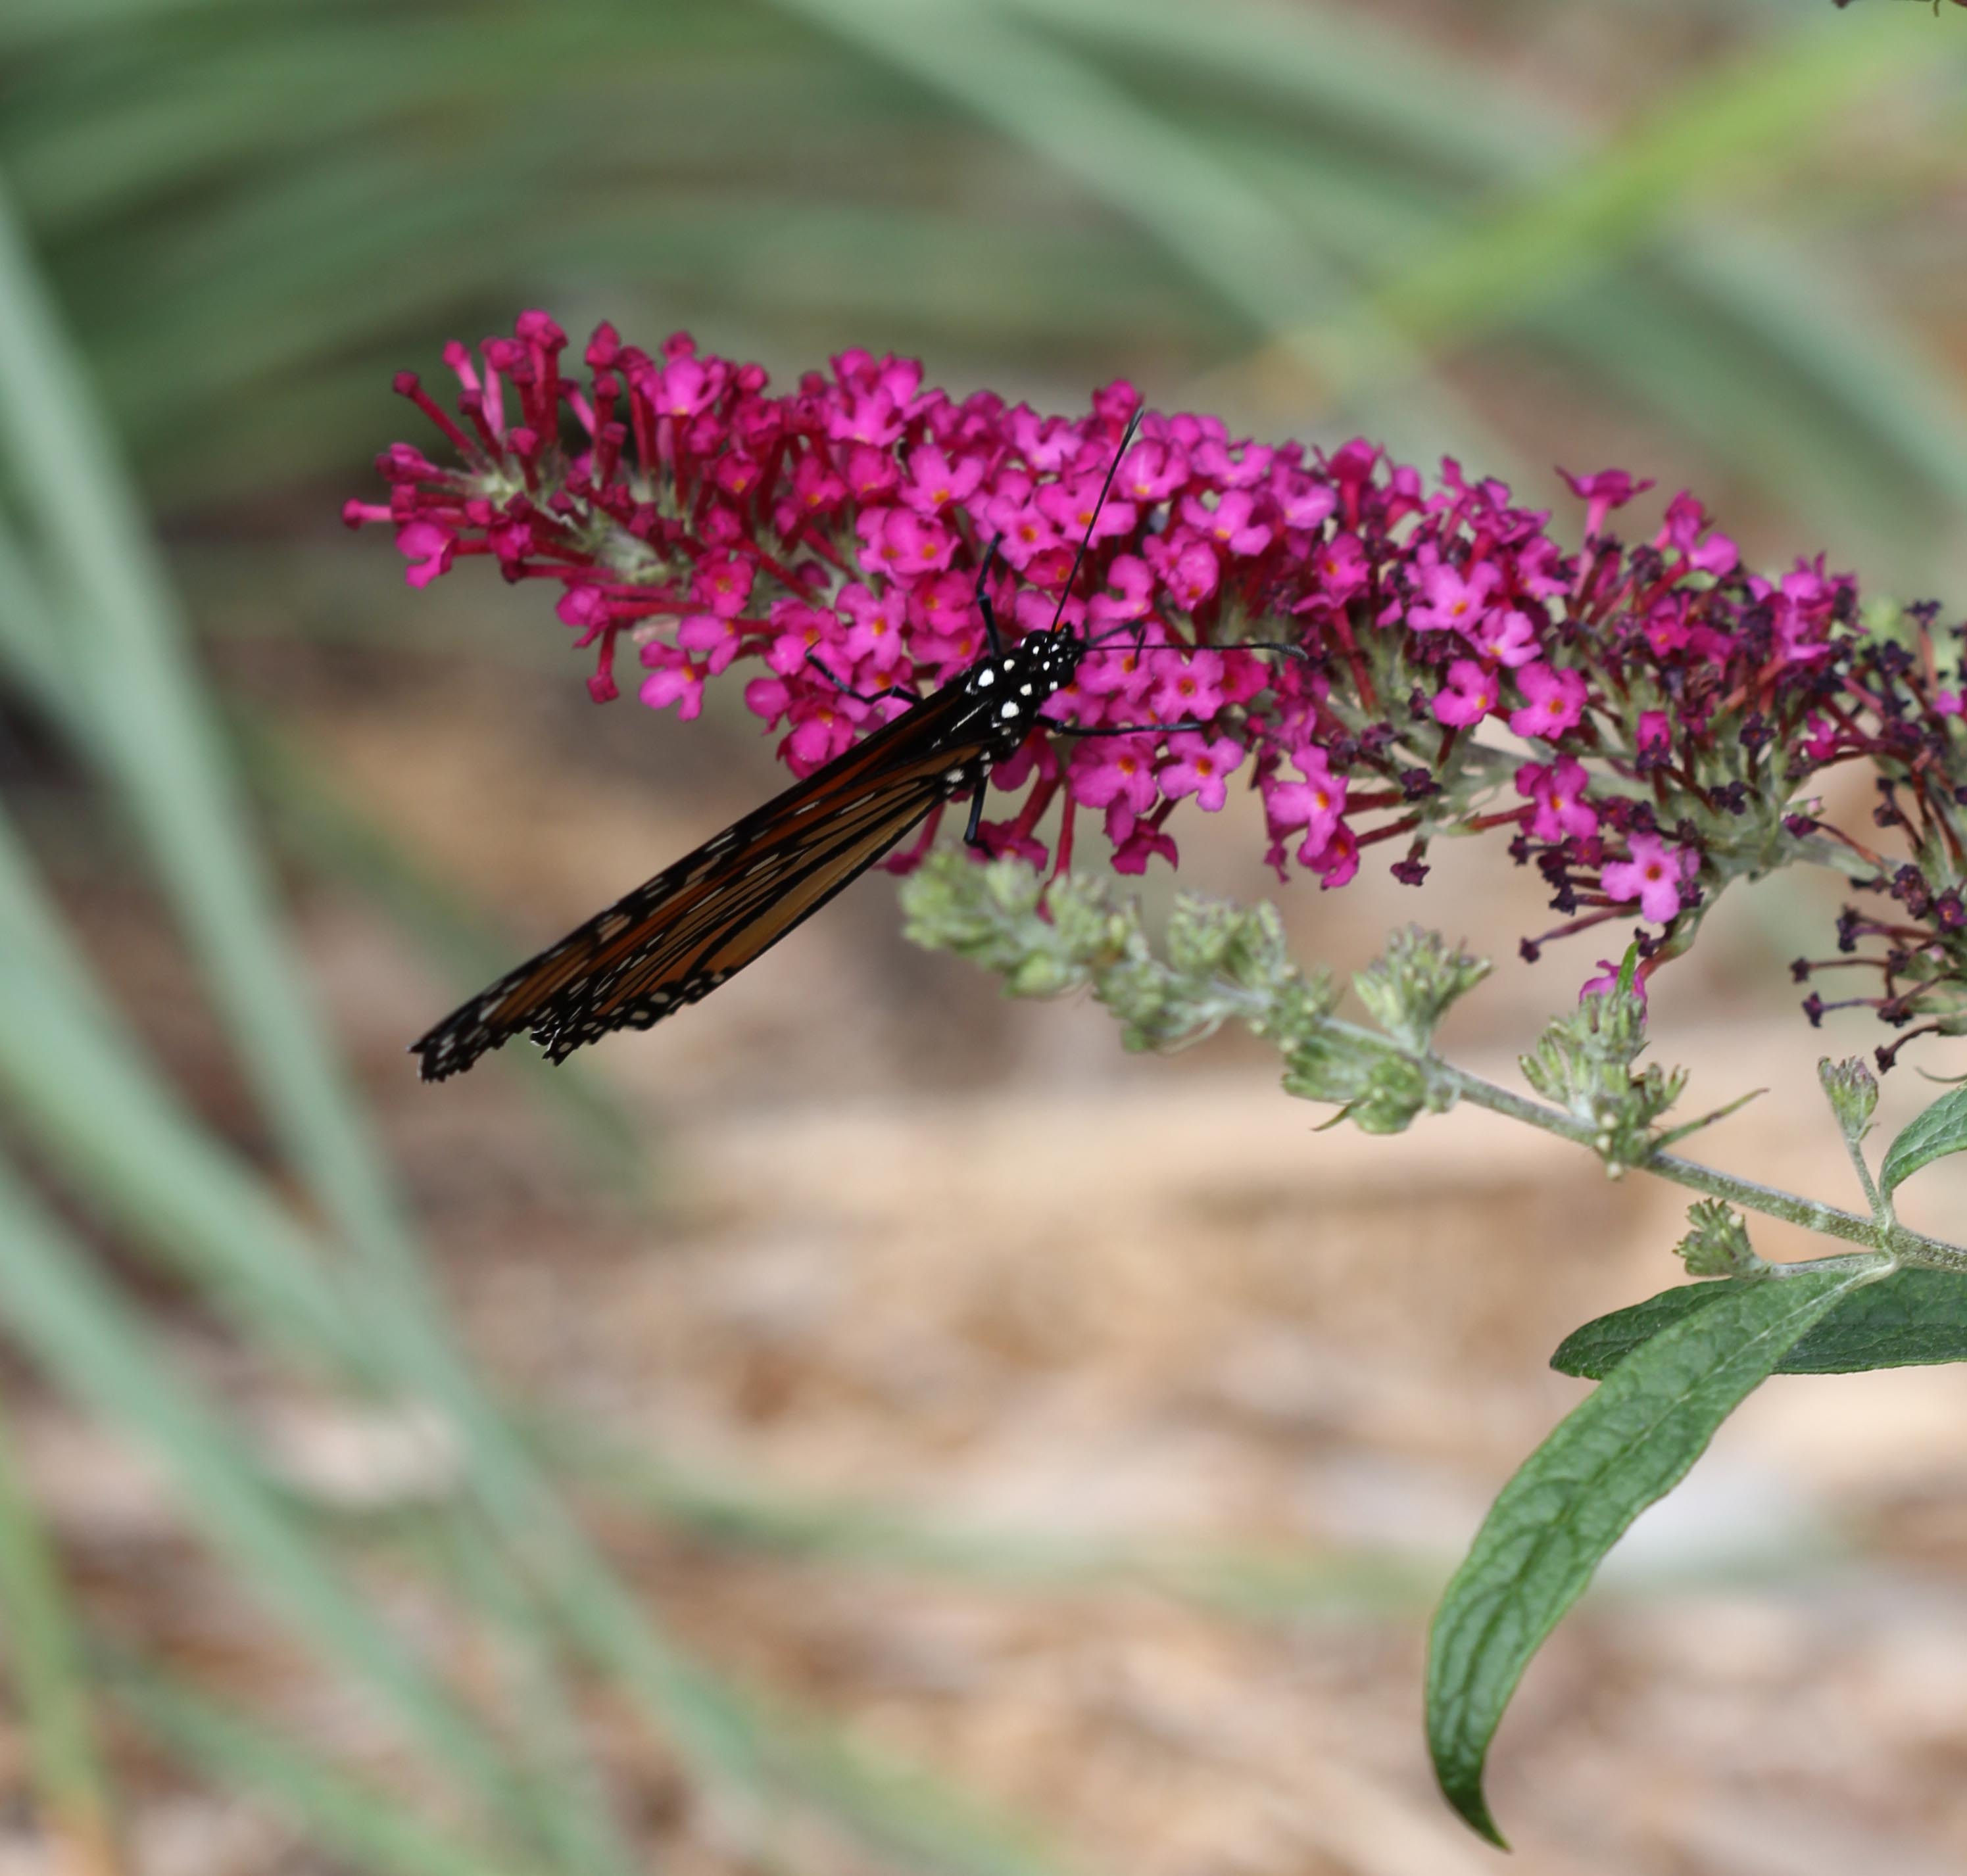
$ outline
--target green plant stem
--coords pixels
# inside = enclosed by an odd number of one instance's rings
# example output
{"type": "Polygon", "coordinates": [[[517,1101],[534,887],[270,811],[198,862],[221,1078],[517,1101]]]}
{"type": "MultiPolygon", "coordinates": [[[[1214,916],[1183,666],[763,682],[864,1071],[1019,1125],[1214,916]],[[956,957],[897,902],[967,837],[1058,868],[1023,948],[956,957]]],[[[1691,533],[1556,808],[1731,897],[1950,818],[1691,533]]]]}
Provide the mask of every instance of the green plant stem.
{"type": "Polygon", "coordinates": [[[1858,1138],[1846,1137],[1847,1151],[1875,1221],[1889,1231],[1896,1223],[1895,1217],[1890,1203],[1880,1192],[1866,1164],[1861,1141],[1858,1138]]]}
{"type": "MultiPolygon", "coordinates": [[[[1967,1248],[1894,1223],[1888,1225],[1671,1154],[1656,1151],[1638,1168],[1747,1210],[1776,1217],[1826,1235],[1892,1254],[1902,1262],[1967,1273],[1967,1248]]],[[[1420,1057],[1431,1077],[1459,1099],[1594,1150],[1599,1130],[1593,1123],[1510,1090],[1429,1054],[1420,1057]]],[[[1332,1018],[1329,1028],[1357,1047],[1400,1054],[1397,1046],[1370,1030],[1332,1018]]]]}

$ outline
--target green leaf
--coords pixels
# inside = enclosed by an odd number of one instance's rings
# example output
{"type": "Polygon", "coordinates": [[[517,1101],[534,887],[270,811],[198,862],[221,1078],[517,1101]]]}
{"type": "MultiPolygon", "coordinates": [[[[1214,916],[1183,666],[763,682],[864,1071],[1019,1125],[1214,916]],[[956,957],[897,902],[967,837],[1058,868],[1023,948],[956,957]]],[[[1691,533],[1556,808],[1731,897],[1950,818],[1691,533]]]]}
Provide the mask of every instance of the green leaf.
{"type": "Polygon", "coordinates": [[[1888,1200],[1900,1183],[1932,1161],[1967,1148],[1967,1087],[1944,1095],[1910,1123],[1894,1138],[1881,1167],[1878,1181],[1881,1195],[1888,1200]]]}
{"type": "MultiPolygon", "coordinates": [[[[1791,1347],[1773,1371],[1781,1374],[1826,1374],[1863,1371],[1889,1367],[1936,1364],[1967,1360],[1967,1275],[1928,1268],[1907,1268],[1849,1294],[1791,1347]]],[[[1761,1280],[1731,1279],[1682,1286],[1587,1322],[1568,1335],[1550,1359],[1554,1369],[1583,1378],[1602,1380],[1633,1352],[1666,1329],[1761,1280]]]]}
{"type": "Polygon", "coordinates": [[[6,1684],[22,1731],[43,1819],[79,1870],[115,1868],[115,1828],[109,1785],[102,1761],[91,1697],[69,1598],[55,1551],[19,1471],[10,1429],[0,1420],[0,1640],[4,1640],[6,1684]]]}
{"type": "Polygon", "coordinates": [[[1482,1789],[1483,1770],[1491,1740],[1518,1681],[1537,1648],[1633,1519],[1684,1477],[1723,1421],[1814,1323],[1885,1266],[1878,1262],[1745,1284],[1660,1332],[1628,1359],[1554,1432],[1503,1490],[1445,1592],[1432,1630],[1426,1697],[1429,1745],[1438,1779],[1450,1804],[1480,1834],[1502,1846],[1482,1789]]]}

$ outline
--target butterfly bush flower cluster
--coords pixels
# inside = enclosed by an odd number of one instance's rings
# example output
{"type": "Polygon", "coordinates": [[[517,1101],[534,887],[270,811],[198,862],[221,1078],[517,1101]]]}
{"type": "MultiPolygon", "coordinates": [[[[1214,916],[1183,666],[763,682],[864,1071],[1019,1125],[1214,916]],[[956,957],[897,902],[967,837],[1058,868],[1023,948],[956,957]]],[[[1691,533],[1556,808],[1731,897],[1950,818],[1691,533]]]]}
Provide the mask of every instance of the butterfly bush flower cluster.
{"type": "MultiPolygon", "coordinates": [[[[416,587],[482,557],[509,580],[547,581],[599,702],[615,699],[629,669],[642,704],[694,717],[709,682],[743,667],[743,699],[795,774],[810,773],[986,651],[980,571],[1008,638],[1047,628],[1060,612],[1089,649],[1030,738],[991,778],[1014,807],[982,829],[989,849],[1064,867],[1083,819],[1096,819],[1121,873],[1177,861],[1176,815],[1223,809],[1233,786],[1260,797],[1268,861],[1342,886],[1378,845],[1400,881],[1419,885],[1436,838],[1484,832],[1546,882],[1559,922],[1522,948],[1614,922],[1638,925],[1643,978],[1685,947],[1726,884],[1804,858],[1838,867],[1867,898],[1840,920],[1836,956],[1797,963],[1801,980],[1831,967],[1877,973],[1859,998],[1901,1028],[1967,1030],[1967,919],[1959,889],[1967,758],[1957,644],[1927,607],[1862,622],[1855,583],[1815,560],[1764,578],[1684,492],[1649,539],[1621,540],[1612,518],[1649,486],[1617,470],[1565,479],[1584,507],[1582,549],[1567,551],[1539,512],[1446,460],[1433,483],[1361,439],[1326,450],[1234,438],[1214,416],[1145,412],[1100,502],[1139,394],[1116,381],[1075,417],[927,388],[915,362],[850,351],[776,394],[762,369],[706,354],[685,334],[644,352],[600,326],[573,369],[562,328],[530,312],[509,337],[448,347],[450,408],[409,373],[396,381],[442,441],[432,451],[399,442],[377,459],[389,499],[347,504],[348,523],[389,525],[416,587]],[[1881,840],[1832,827],[1810,789],[1814,777],[1856,757],[1875,770],[1881,840]]],[[[934,821],[891,867],[913,865],[934,835],[934,821]]]]}

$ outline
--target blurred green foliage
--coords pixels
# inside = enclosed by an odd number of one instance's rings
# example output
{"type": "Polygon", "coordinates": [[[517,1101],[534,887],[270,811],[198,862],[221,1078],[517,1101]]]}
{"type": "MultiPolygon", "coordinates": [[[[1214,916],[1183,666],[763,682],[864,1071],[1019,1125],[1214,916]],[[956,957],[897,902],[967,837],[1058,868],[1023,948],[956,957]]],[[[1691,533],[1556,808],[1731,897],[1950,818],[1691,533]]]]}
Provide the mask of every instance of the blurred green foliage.
{"type": "MultiPolygon", "coordinates": [[[[1363,7],[1156,0],[11,0],[0,36],[0,676],[12,701],[66,744],[175,920],[264,1117],[280,1180],[200,1120],[84,965],[34,848],[0,815],[0,1083],[10,1112],[0,1166],[0,1324],[47,1380],[155,1458],[193,1526],[296,1641],[369,1696],[449,1802],[424,1817],[159,1665],[71,1639],[59,1577],[30,1501],[0,1479],[0,1614],[41,1625],[49,1645],[15,1665],[48,1820],[100,1819],[109,1803],[87,1713],[97,1694],[212,1780],[264,1796],[350,1866],[387,1872],[541,1868],[608,1876],[638,1866],[583,1732],[586,1691],[611,1687],[760,1833],[788,1805],[828,1816],[905,1868],[1011,1873],[1058,1867],[1027,1832],[696,1662],[593,1545],[528,1434],[470,1366],[436,1301],[422,1246],[289,948],[247,782],[305,863],[356,881],[468,983],[486,970],[483,928],[260,727],[241,747],[203,670],[155,527],[320,512],[405,420],[389,376],[534,302],[650,339],[680,324],[786,369],[849,343],[921,351],[938,383],[1070,387],[1124,371],[1277,433],[1359,427],[1426,460],[1448,447],[1509,473],[1565,453],[1573,399],[1651,436],[1903,586],[1958,567],[1941,535],[1967,492],[1959,260],[1934,254],[1935,208],[1962,180],[1962,43],[1912,7],[1702,8],[1713,42],[1649,66],[1650,89],[1599,115],[1549,102],[1507,39],[1529,3],[1486,22],[1487,48],[1439,44],[1363,7]],[[72,1210],[173,1273],[248,1347],[312,1384],[438,1415],[457,1448],[457,1487],[431,1510],[422,1567],[510,1664],[505,1712],[489,1716],[385,1628],[358,1586],[376,1533],[325,1519],[270,1478],[250,1435],[182,1364],[128,1280],[87,1246],[72,1210]]],[[[845,1507],[780,1506],[729,1480],[703,1489],[590,1468],[642,1515],[731,1542],[989,1574],[1003,1549],[845,1507]]],[[[1019,1550],[1011,1577],[1082,1581],[1108,1570],[1267,1610],[1334,1593],[1327,1574],[1221,1559],[1155,1565],[1019,1550]]],[[[631,1183],[644,1148],[596,1089],[554,1081],[631,1183]]],[[[1604,31],[1662,34],[1697,10],[1659,5],[1604,31]]]]}

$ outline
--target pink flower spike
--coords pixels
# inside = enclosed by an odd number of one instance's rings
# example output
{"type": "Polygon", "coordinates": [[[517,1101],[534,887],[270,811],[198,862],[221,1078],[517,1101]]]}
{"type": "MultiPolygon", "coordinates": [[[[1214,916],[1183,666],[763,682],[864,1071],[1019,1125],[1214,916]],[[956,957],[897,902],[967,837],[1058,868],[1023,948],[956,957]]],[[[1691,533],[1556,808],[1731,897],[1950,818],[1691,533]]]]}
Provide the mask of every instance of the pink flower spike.
{"type": "Polygon", "coordinates": [[[1308,862],[1320,875],[1322,890],[1331,890],[1345,886],[1356,876],[1359,864],[1359,849],[1357,839],[1349,828],[1342,824],[1322,851],[1308,862]]]}
{"type": "Polygon", "coordinates": [[[902,631],[906,616],[906,603],[902,589],[893,586],[878,600],[864,584],[855,583],[842,589],[838,609],[852,622],[840,644],[848,660],[855,664],[870,657],[885,664],[902,654],[902,631]]]}
{"type": "Polygon", "coordinates": [[[835,700],[793,706],[796,725],[786,741],[786,752],[790,765],[799,776],[809,773],[845,751],[854,738],[854,722],[843,709],[834,707],[835,700]]]}
{"type": "Polygon", "coordinates": [[[709,676],[720,674],[737,657],[742,644],[742,622],[712,612],[689,615],[680,622],[675,635],[677,644],[686,650],[706,654],[706,667],[709,676]]]}
{"type": "Polygon", "coordinates": [[[790,693],[787,685],[777,678],[761,677],[752,680],[747,684],[744,695],[746,709],[764,719],[768,727],[774,727],[790,708],[790,693]]]}
{"type": "Polygon", "coordinates": [[[1222,654],[1204,647],[1187,654],[1171,647],[1159,652],[1151,661],[1156,681],[1149,702],[1155,716],[1163,722],[1209,719],[1223,707],[1222,680],[1224,668],[1222,654]]]}
{"type": "Polygon", "coordinates": [[[1555,740],[1576,725],[1581,718],[1587,689],[1582,674],[1570,669],[1555,669],[1540,661],[1524,667],[1516,673],[1516,683],[1527,702],[1509,717],[1510,731],[1520,736],[1555,740]]]}
{"type": "Polygon", "coordinates": [[[1691,849],[1669,848],[1656,835],[1635,833],[1629,838],[1630,859],[1604,866],[1601,878],[1607,896],[1618,904],[1639,901],[1642,917],[1650,922],[1664,925],[1676,915],[1682,903],[1681,881],[1698,867],[1697,857],[1691,849]]]}
{"type": "Polygon", "coordinates": [[[457,544],[455,537],[434,522],[414,520],[399,528],[396,537],[397,548],[412,564],[405,570],[405,582],[414,588],[422,589],[447,571],[451,566],[457,544]]]}
{"type": "Polygon", "coordinates": [[[1115,871],[1125,874],[1139,875],[1145,873],[1148,858],[1157,855],[1165,859],[1171,867],[1178,864],[1178,851],[1172,837],[1144,825],[1137,826],[1117,846],[1111,863],[1115,871]]]}
{"type": "Polygon", "coordinates": [[[1449,665],[1448,685],[1432,699],[1432,712],[1438,722],[1452,727],[1465,727],[1479,722],[1498,706],[1499,689],[1497,677],[1472,659],[1456,659],[1449,665]]]}
{"type": "Polygon", "coordinates": [[[1169,738],[1168,750],[1175,760],[1159,770],[1158,780],[1161,791],[1170,800],[1193,793],[1201,809],[1212,812],[1221,811],[1226,802],[1227,776],[1241,764],[1245,751],[1239,743],[1227,736],[1211,740],[1198,732],[1183,732],[1169,738]]]}
{"type": "Polygon", "coordinates": [[[1130,623],[1145,616],[1151,603],[1154,578],[1145,561],[1130,554],[1117,555],[1106,572],[1106,584],[1113,591],[1095,594],[1088,602],[1088,618],[1095,631],[1122,623],[1130,623]]]}
{"type": "Polygon", "coordinates": [[[967,502],[980,483],[984,470],[981,460],[964,456],[953,462],[941,449],[926,444],[912,450],[909,460],[909,477],[898,490],[901,501],[922,518],[932,518],[951,504],[967,502]]]}
{"type": "Polygon", "coordinates": [[[1668,505],[1665,525],[1652,543],[1657,548],[1675,547],[1696,570],[1720,576],[1733,571],[1739,563],[1739,552],[1733,541],[1726,536],[1710,532],[1711,520],[1701,505],[1688,492],[1681,491],[1668,505]]]}
{"type": "Polygon", "coordinates": [[[1436,563],[1422,570],[1420,579],[1426,602],[1410,609],[1407,622],[1413,630],[1422,631],[1453,629],[1471,633],[1480,624],[1491,603],[1490,597],[1502,576],[1494,564],[1484,561],[1474,565],[1465,576],[1452,567],[1436,563]]]}
{"type": "Polygon", "coordinates": [[[1109,495],[1103,505],[1099,502],[1104,473],[1045,485],[1038,489],[1034,500],[1042,512],[1059,529],[1062,538],[1076,541],[1089,537],[1095,543],[1113,536],[1132,534],[1136,529],[1138,511],[1135,505],[1109,495]]]}
{"type": "Polygon", "coordinates": [[[1159,792],[1153,764],[1154,740],[1151,734],[1138,738],[1120,738],[1079,744],[1067,773],[1067,784],[1073,798],[1085,806],[1106,809],[1118,802],[1135,817],[1152,807],[1159,792]]]}
{"type": "Polygon", "coordinates": [[[691,585],[691,599],[721,617],[734,618],[744,612],[755,580],[755,569],[751,562],[730,554],[706,561],[698,568],[691,585]]]}
{"type": "Polygon", "coordinates": [[[1161,656],[1151,659],[1137,651],[1131,641],[1116,640],[1112,648],[1089,653],[1080,665],[1077,683],[1090,696],[1117,699],[1132,705],[1143,699],[1155,680],[1151,665],[1164,661],[1161,656]]]}
{"type": "Polygon", "coordinates": [[[1934,692],[1932,707],[1935,713],[1944,716],[1959,716],[1967,713],[1967,706],[1963,706],[1962,693],[1942,689],[1934,692]]]}
{"type": "Polygon", "coordinates": [[[1529,763],[1519,767],[1516,777],[1516,791],[1529,797],[1536,806],[1529,829],[1535,838],[1553,843],[1566,838],[1589,838],[1599,830],[1599,814],[1584,798],[1590,777],[1582,763],[1567,755],[1550,767],[1529,763]]]}
{"type": "Polygon", "coordinates": [[[1175,604],[1185,611],[1193,612],[1213,595],[1219,582],[1219,571],[1215,554],[1204,543],[1190,539],[1186,544],[1172,544],[1163,536],[1150,534],[1142,542],[1142,550],[1148,562],[1175,604]]]}
{"type": "Polygon", "coordinates": [[[704,671],[685,660],[654,670],[643,680],[639,692],[640,702],[650,708],[660,709],[677,703],[680,720],[689,721],[699,715],[702,707],[704,671]]]}
{"type": "Polygon", "coordinates": [[[1213,509],[1193,495],[1185,498],[1181,505],[1181,518],[1199,533],[1214,540],[1229,552],[1242,557],[1261,554],[1269,544],[1273,532],[1269,526],[1252,521],[1255,505],[1251,495],[1239,489],[1223,494],[1213,509]]]}
{"type": "MultiPolygon", "coordinates": [[[[1587,980],[1580,988],[1579,1001],[1591,995],[1610,995],[1617,988],[1621,968],[1620,965],[1601,958],[1597,962],[1603,974],[1587,980]]],[[[1645,975],[1636,973],[1631,988],[1642,1010],[1646,1007],[1647,996],[1645,975]]]]}
{"type": "Polygon", "coordinates": [[[1190,472],[1187,458],[1181,450],[1160,441],[1144,439],[1136,443],[1127,454],[1116,477],[1115,489],[1132,500],[1148,505],[1165,501],[1187,481],[1190,472]]]}
{"type": "Polygon", "coordinates": [[[1287,528],[1308,531],[1320,527],[1337,509],[1337,494],[1329,486],[1316,482],[1300,471],[1280,466],[1273,472],[1272,492],[1287,528]]]}
{"type": "Polygon", "coordinates": [[[1329,846],[1345,812],[1348,784],[1346,777],[1332,775],[1325,751],[1315,746],[1294,753],[1292,760],[1305,779],[1297,783],[1273,776],[1263,786],[1267,820],[1272,831],[1281,835],[1302,827],[1305,833],[1297,856],[1306,865],[1314,865],[1329,846]]]}
{"type": "Polygon", "coordinates": [[[871,570],[906,582],[948,570],[957,543],[951,532],[937,521],[925,520],[908,508],[896,506],[864,510],[856,528],[866,545],[861,558],[871,570]]]}
{"type": "Polygon", "coordinates": [[[1529,617],[1518,609],[1491,611],[1478,626],[1465,634],[1472,647],[1487,661],[1513,670],[1536,659],[1540,648],[1529,617]]]}
{"type": "Polygon", "coordinates": [[[1636,481],[1625,471],[1616,469],[1601,471],[1590,476],[1578,477],[1560,468],[1558,472],[1576,496],[1587,504],[1584,534],[1587,541],[1602,532],[1607,515],[1655,486],[1651,479],[1636,481]]]}

